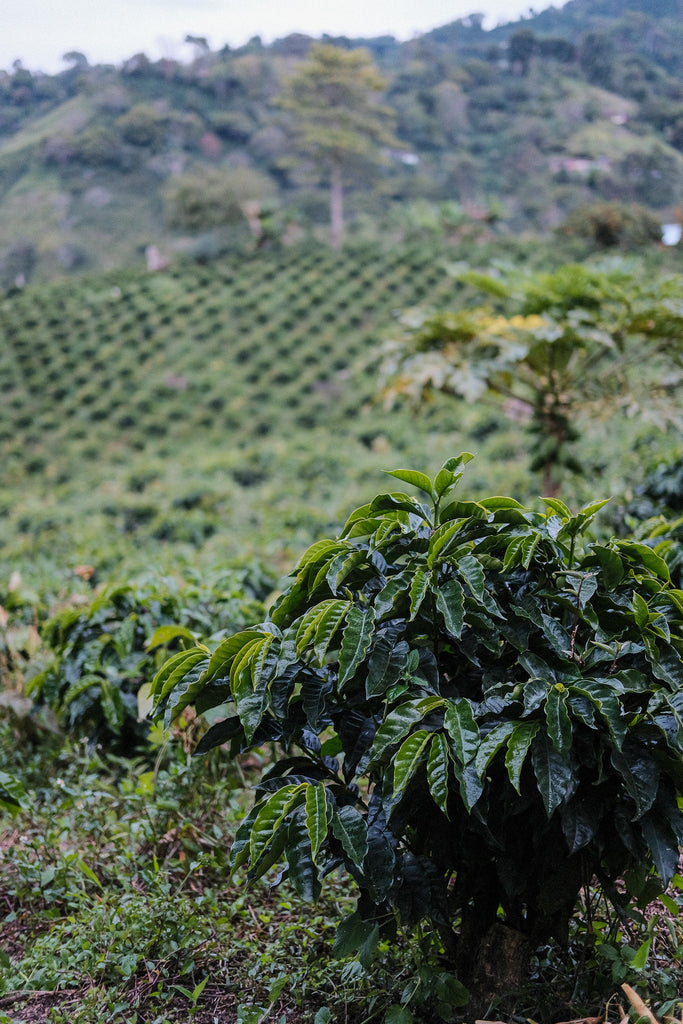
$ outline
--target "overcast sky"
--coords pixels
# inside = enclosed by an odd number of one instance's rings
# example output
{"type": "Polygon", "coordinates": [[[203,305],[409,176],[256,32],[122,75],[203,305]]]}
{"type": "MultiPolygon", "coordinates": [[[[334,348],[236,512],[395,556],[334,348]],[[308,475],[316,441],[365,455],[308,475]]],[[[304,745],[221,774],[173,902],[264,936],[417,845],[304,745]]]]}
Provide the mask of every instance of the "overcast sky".
{"type": "MultiPolygon", "coordinates": [[[[181,44],[187,34],[206,37],[213,50],[227,43],[236,47],[258,34],[267,42],[292,32],[304,32],[317,38],[324,33],[357,36],[393,35],[402,40],[475,12],[485,13],[487,27],[531,13],[530,0],[335,0],[139,0],[0,0],[0,68],[9,69],[17,58],[29,69],[53,73],[65,68],[62,57],[68,51],[81,51],[91,63],[117,63],[142,50],[155,60],[162,56],[190,57],[181,44]]],[[[549,6],[548,0],[537,0],[536,10],[549,6]]],[[[562,6],[562,0],[555,0],[554,6],[562,6]]]]}

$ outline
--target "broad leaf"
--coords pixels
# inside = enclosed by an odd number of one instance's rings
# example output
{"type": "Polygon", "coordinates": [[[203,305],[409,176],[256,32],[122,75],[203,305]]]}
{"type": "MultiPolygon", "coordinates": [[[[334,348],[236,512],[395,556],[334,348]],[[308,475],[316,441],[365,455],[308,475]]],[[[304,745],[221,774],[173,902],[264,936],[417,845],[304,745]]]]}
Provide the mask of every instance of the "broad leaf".
{"type": "Polygon", "coordinates": [[[426,593],[428,592],[430,579],[430,572],[423,570],[417,570],[414,575],[410,587],[410,621],[414,620],[419,610],[426,593]]]}
{"type": "Polygon", "coordinates": [[[313,902],[318,899],[321,889],[317,866],[312,852],[307,817],[301,807],[293,813],[287,829],[285,853],[289,871],[289,878],[297,894],[306,901],[313,902]]]}
{"type": "Polygon", "coordinates": [[[567,760],[558,753],[545,733],[538,733],[534,739],[532,745],[532,762],[538,786],[548,819],[560,805],[570,790],[572,779],[571,767],[567,760]]]}
{"type": "Polygon", "coordinates": [[[449,767],[450,761],[449,756],[448,743],[444,734],[440,732],[433,736],[429,752],[427,764],[427,775],[430,792],[436,804],[448,818],[447,806],[449,794],[449,767]]]}
{"type": "Polygon", "coordinates": [[[393,471],[388,471],[388,475],[416,487],[428,495],[429,499],[433,497],[433,492],[431,480],[426,474],[417,471],[409,470],[397,470],[393,471]]]}
{"type": "Polygon", "coordinates": [[[399,749],[393,761],[394,773],[394,792],[395,796],[404,790],[424,759],[424,750],[432,734],[426,730],[418,730],[406,739],[399,749]]]}
{"type": "Polygon", "coordinates": [[[475,757],[479,749],[480,741],[479,729],[473,715],[470,701],[463,698],[455,702],[449,702],[444,719],[444,724],[452,740],[452,750],[457,760],[464,766],[475,757]]]}
{"type": "Polygon", "coordinates": [[[572,746],[572,725],[567,709],[566,699],[569,692],[559,683],[549,689],[545,706],[545,713],[548,730],[548,735],[556,751],[561,755],[565,756],[572,746]]]}
{"type": "Polygon", "coordinates": [[[365,657],[371,640],[374,627],[374,610],[370,607],[364,608],[354,605],[349,609],[343,635],[339,659],[339,676],[338,685],[342,687],[355,674],[356,670],[365,657]]]}
{"type": "Polygon", "coordinates": [[[352,805],[342,806],[332,817],[332,830],[335,836],[341,843],[346,853],[354,864],[360,867],[362,865],[368,849],[367,826],[365,819],[352,805]]]}
{"type": "Polygon", "coordinates": [[[251,826],[249,842],[249,854],[252,864],[256,863],[269,844],[289,813],[296,807],[305,801],[305,792],[308,788],[307,784],[285,786],[270,796],[260,808],[251,826]]]}
{"type": "Polygon", "coordinates": [[[327,836],[327,804],[325,788],[322,783],[307,786],[305,794],[305,819],[310,841],[310,848],[312,859],[316,861],[321,846],[327,836]]]}
{"type": "Polygon", "coordinates": [[[509,737],[505,762],[510,781],[517,792],[521,794],[521,772],[532,741],[538,732],[539,722],[519,722],[514,725],[512,733],[509,737]]]}
{"type": "Polygon", "coordinates": [[[464,608],[464,597],[461,584],[455,579],[449,579],[435,589],[437,607],[442,615],[447,629],[453,636],[459,639],[462,635],[464,608]]]}

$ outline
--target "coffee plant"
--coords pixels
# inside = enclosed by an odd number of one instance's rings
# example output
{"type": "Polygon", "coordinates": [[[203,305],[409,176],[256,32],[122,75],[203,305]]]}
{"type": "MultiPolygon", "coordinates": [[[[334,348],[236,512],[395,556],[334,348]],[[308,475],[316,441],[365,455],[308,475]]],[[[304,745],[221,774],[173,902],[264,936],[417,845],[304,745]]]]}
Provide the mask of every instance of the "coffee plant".
{"type": "Polygon", "coordinates": [[[326,874],[343,867],[359,888],[357,913],[341,927],[366,946],[425,919],[438,931],[464,982],[472,985],[497,931],[520,937],[520,949],[549,940],[565,941],[579,894],[594,879],[617,910],[661,892],[676,871],[683,826],[677,799],[683,792],[683,593],[671,587],[667,565],[651,547],[631,540],[592,543],[585,534],[604,501],[575,513],[554,497],[538,512],[504,496],[464,502],[453,493],[469,455],[446,462],[433,480],[419,472],[399,470],[391,475],[421,490],[423,501],[402,493],[383,493],[351,515],[339,537],[309,547],[265,622],[225,639],[213,651],[202,645],[179,652],[164,664],[153,684],[157,714],[169,724],[191,703],[200,713],[224,705],[225,718],[208,729],[196,752],[227,743],[233,753],[275,742],[279,755],[258,784],[256,802],[237,834],[231,857],[234,868],[248,864],[248,879],[255,880],[280,860],[299,895],[315,899],[326,874]]]}
{"type": "Polygon", "coordinates": [[[43,626],[43,637],[52,654],[52,662],[28,683],[27,691],[37,705],[44,704],[53,710],[64,730],[125,754],[136,752],[146,745],[150,727],[138,694],[165,658],[168,645],[194,644],[197,639],[238,627],[261,609],[256,596],[269,588],[258,573],[224,573],[201,584],[178,585],[171,580],[107,587],[86,607],[67,607],[55,615],[43,626]]]}

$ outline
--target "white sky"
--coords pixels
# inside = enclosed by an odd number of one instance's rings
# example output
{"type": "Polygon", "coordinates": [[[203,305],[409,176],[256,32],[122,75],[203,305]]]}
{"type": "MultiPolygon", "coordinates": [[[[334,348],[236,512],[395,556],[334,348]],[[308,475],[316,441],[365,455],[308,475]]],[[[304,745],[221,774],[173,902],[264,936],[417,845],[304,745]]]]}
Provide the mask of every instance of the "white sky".
{"type": "MultiPolygon", "coordinates": [[[[368,37],[389,33],[403,40],[477,11],[485,14],[487,28],[531,13],[530,0],[335,0],[138,0],[0,0],[0,68],[9,69],[17,58],[29,69],[53,73],[66,67],[61,58],[68,51],[82,51],[91,63],[117,63],[142,50],[152,59],[170,55],[186,60],[191,54],[181,45],[186,34],[206,37],[213,50],[225,45],[238,46],[257,34],[266,42],[299,30],[317,38],[324,33],[368,37]]],[[[537,0],[536,10],[549,6],[552,0],[537,0]]],[[[554,6],[562,6],[563,0],[554,0],[554,6]]]]}

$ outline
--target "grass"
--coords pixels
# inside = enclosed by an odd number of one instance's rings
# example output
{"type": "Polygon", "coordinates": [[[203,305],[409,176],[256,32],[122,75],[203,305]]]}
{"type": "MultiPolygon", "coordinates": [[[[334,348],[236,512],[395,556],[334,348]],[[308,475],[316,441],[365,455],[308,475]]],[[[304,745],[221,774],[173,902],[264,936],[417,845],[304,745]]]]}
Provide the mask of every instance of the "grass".
{"type": "MultiPolygon", "coordinates": [[[[303,905],[274,873],[250,889],[227,872],[227,852],[249,801],[249,789],[268,762],[268,750],[228,764],[222,751],[189,762],[183,751],[193,744],[193,722],[186,722],[170,742],[157,737],[150,757],[131,762],[52,735],[36,737],[29,720],[5,714],[0,719],[0,747],[5,768],[21,772],[31,796],[26,808],[0,829],[2,922],[0,962],[0,1020],[127,1024],[178,1024],[182,1021],[304,1024],[367,1024],[371,1021],[428,1024],[458,1020],[458,987],[435,937],[418,931],[381,945],[375,960],[333,950],[336,923],[353,910],[352,892],[345,878],[328,879],[321,902],[303,905]]],[[[680,919],[683,893],[679,888],[642,924],[632,921],[613,945],[604,945],[588,971],[593,987],[577,988],[580,943],[567,960],[551,949],[540,950],[535,961],[535,980],[506,1007],[490,1007],[498,1019],[551,1021],[592,1013],[617,1021],[622,982],[628,981],[652,1007],[674,1014],[680,976],[675,962],[683,947],[680,919]],[[633,961],[645,935],[653,945],[647,966],[633,961]]]]}

